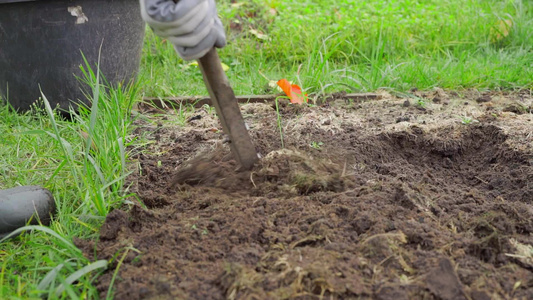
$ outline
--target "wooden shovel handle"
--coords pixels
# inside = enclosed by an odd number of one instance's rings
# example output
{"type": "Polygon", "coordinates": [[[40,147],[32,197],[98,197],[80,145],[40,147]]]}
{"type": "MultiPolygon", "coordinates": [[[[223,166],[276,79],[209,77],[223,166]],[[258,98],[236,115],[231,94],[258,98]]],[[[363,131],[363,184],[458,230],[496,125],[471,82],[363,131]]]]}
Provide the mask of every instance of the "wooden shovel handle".
{"type": "Polygon", "coordinates": [[[214,106],[219,117],[224,131],[229,137],[231,141],[231,149],[237,161],[243,169],[250,170],[258,160],[257,153],[245,125],[235,94],[223,69],[217,52],[214,47],[203,57],[197,60],[203,75],[204,81],[211,97],[211,102],[214,106]]]}

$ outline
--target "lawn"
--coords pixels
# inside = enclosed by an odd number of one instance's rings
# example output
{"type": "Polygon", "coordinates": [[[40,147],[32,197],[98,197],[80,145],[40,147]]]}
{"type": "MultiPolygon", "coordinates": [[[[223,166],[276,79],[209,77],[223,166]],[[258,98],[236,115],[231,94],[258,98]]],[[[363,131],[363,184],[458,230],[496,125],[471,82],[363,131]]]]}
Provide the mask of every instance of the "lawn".
{"type": "MultiPolygon", "coordinates": [[[[230,33],[229,45],[221,51],[223,62],[230,67],[228,74],[238,95],[270,93],[268,81],[283,78],[298,82],[310,92],[319,93],[342,90],[355,91],[372,91],[382,88],[405,91],[412,88],[429,89],[435,86],[454,89],[467,88],[493,89],[531,87],[533,56],[531,52],[533,37],[529,29],[533,24],[531,3],[524,1],[462,1],[458,0],[436,1],[271,1],[237,1],[231,5],[225,1],[218,6],[230,33]]],[[[150,83],[145,90],[148,95],[157,96],[206,94],[200,75],[194,67],[176,57],[171,46],[148,34],[143,60],[143,70],[150,83]]]]}
{"type": "MultiPolygon", "coordinates": [[[[412,90],[431,91],[435,88],[459,91],[509,91],[528,90],[533,87],[533,5],[530,1],[465,0],[325,1],[268,0],[240,1],[218,1],[219,12],[228,32],[228,46],[219,51],[222,61],[229,67],[227,74],[237,95],[244,95],[277,93],[269,83],[284,78],[299,84],[313,99],[327,93],[340,91],[357,92],[383,91],[410,95],[412,90]]],[[[77,122],[66,121],[46,108],[18,115],[3,103],[0,108],[0,189],[23,185],[41,185],[53,191],[59,211],[49,227],[31,226],[32,231],[0,244],[0,299],[81,298],[93,299],[103,295],[111,297],[116,272],[131,249],[102,260],[88,259],[75,244],[78,239],[96,239],[107,214],[117,207],[128,208],[139,198],[133,194],[127,177],[139,168],[138,155],[156,142],[133,132],[135,121],[157,127],[159,120],[145,115],[133,106],[145,96],[154,97],[207,95],[202,77],[196,65],[181,60],[174,52],[172,45],[156,37],[148,28],[138,82],[122,91],[113,89],[107,92],[100,88],[95,74],[89,74],[94,93],[92,110],[82,110],[76,117],[77,122]],[[113,267],[111,274],[107,271],[105,276],[112,278],[108,293],[97,289],[97,281],[108,265],[113,267]]],[[[173,112],[179,117],[175,123],[181,126],[195,109],[183,106],[182,111],[173,112]]]]}

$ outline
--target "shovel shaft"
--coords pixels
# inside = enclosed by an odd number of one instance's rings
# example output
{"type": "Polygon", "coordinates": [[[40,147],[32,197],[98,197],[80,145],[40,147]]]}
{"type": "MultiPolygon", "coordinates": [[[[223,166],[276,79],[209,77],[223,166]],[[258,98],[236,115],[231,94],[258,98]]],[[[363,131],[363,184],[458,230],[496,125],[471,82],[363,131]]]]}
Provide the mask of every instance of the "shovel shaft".
{"type": "Polygon", "coordinates": [[[247,170],[251,169],[258,160],[257,153],[245,125],[235,94],[223,69],[217,52],[214,47],[203,57],[198,60],[199,66],[202,72],[204,80],[210,96],[211,102],[214,106],[221,122],[224,132],[229,136],[231,149],[237,161],[243,169],[247,170]]]}

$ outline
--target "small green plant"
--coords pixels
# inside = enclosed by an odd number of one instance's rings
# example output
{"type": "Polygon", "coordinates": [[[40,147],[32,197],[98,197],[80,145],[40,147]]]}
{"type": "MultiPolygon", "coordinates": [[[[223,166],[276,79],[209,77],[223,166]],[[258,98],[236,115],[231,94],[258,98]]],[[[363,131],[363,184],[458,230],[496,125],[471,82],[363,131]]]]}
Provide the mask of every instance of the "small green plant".
{"type": "Polygon", "coordinates": [[[417,98],[416,101],[415,106],[422,108],[426,108],[427,104],[426,100],[422,98],[417,98]]]}
{"type": "Polygon", "coordinates": [[[471,117],[466,116],[462,116],[464,117],[461,117],[461,123],[465,125],[470,125],[470,124],[479,122],[479,121],[471,117]]]}
{"type": "Polygon", "coordinates": [[[212,115],[216,114],[216,111],[214,106],[206,104],[205,104],[201,107],[206,110],[208,114],[212,115]]]}
{"type": "Polygon", "coordinates": [[[194,106],[193,106],[189,104],[183,104],[183,102],[179,102],[179,107],[177,104],[174,108],[174,113],[177,118],[177,122],[180,126],[184,126],[187,122],[190,117],[191,113],[194,112],[194,106]]]}
{"type": "Polygon", "coordinates": [[[319,150],[321,150],[321,146],[323,145],[323,142],[318,142],[312,141],[310,145],[313,148],[319,150]]]}

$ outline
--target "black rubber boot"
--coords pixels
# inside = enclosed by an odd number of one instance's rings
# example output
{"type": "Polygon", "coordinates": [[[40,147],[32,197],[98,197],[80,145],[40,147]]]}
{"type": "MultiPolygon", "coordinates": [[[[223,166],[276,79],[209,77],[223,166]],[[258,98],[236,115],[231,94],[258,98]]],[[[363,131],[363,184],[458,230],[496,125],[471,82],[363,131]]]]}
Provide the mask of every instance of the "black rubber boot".
{"type": "Polygon", "coordinates": [[[55,202],[53,196],[48,190],[38,186],[25,186],[4,190],[0,190],[0,240],[18,228],[25,226],[31,220],[30,224],[38,224],[49,225],[51,216],[55,211],[55,202]]]}

